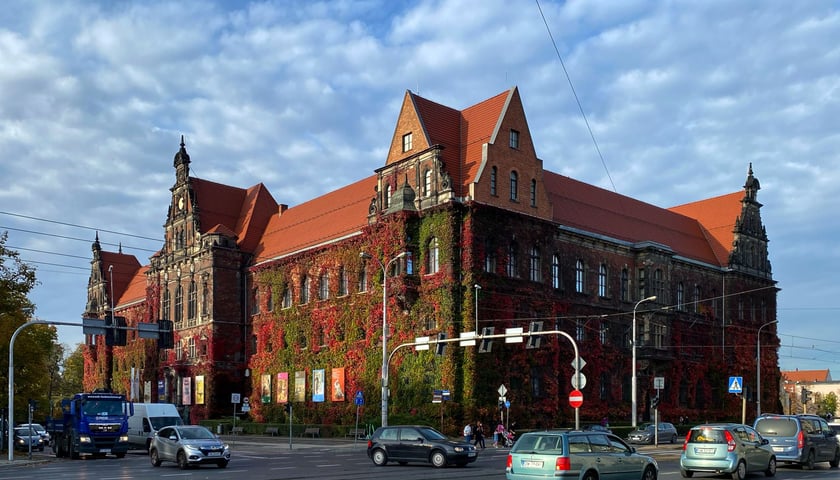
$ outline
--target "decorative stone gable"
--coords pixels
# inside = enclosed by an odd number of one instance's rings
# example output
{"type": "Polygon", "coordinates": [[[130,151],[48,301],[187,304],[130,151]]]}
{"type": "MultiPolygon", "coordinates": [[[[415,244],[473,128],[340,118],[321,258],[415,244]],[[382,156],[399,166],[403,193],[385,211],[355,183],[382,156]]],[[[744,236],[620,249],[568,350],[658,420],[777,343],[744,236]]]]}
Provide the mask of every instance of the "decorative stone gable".
{"type": "Polygon", "coordinates": [[[768,251],[768,239],[765,228],[761,220],[760,210],[763,205],[757,201],[757,193],[760,188],[760,184],[757,178],[753,175],[752,164],[750,164],[746,181],[744,187],[744,197],[742,201],[742,211],[736,222],[734,230],[733,248],[730,254],[729,263],[731,268],[766,278],[771,278],[772,271],[768,251]]]}

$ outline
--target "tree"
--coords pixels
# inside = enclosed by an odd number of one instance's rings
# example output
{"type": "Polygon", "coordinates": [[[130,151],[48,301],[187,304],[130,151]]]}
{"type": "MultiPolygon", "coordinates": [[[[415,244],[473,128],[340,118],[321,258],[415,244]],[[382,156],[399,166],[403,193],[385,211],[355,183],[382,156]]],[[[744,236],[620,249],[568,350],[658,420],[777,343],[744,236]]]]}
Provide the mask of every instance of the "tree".
{"type": "MultiPolygon", "coordinates": [[[[16,340],[14,354],[15,380],[14,384],[15,402],[14,408],[15,418],[25,418],[29,399],[37,401],[36,418],[46,416],[50,381],[50,376],[43,373],[49,371],[54,362],[53,350],[57,343],[57,333],[55,327],[47,325],[34,325],[21,331],[16,340]]],[[[16,329],[29,320],[35,307],[27,297],[37,282],[34,268],[22,261],[18,253],[5,247],[8,235],[5,231],[0,237],[0,379],[3,385],[8,385],[8,363],[10,340],[16,329]]],[[[3,389],[0,400],[4,406],[8,404],[8,389],[3,389]]]]}
{"type": "Polygon", "coordinates": [[[74,351],[66,356],[63,363],[61,388],[59,394],[60,398],[68,398],[77,393],[84,391],[83,383],[84,371],[84,352],[88,347],[84,344],[79,343],[74,351]]]}
{"type": "Polygon", "coordinates": [[[833,392],[831,392],[826,395],[818,402],[817,411],[818,415],[825,416],[829,414],[833,416],[837,413],[836,412],[838,402],[837,395],[833,392]]]}

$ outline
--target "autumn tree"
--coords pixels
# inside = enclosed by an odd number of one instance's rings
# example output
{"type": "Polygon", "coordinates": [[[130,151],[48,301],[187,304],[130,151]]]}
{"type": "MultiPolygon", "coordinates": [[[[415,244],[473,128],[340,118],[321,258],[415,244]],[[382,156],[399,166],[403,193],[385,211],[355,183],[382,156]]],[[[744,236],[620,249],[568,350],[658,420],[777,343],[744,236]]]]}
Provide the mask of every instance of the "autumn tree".
{"type": "MultiPolygon", "coordinates": [[[[50,389],[50,376],[44,373],[55,367],[54,349],[58,346],[56,328],[48,325],[34,325],[20,331],[14,344],[14,412],[16,421],[27,417],[27,406],[30,399],[38,402],[38,408],[34,414],[38,420],[47,415],[48,396],[50,389]]],[[[30,319],[34,311],[34,306],[27,297],[37,282],[34,268],[22,261],[17,252],[5,247],[8,235],[5,231],[0,237],[0,380],[4,386],[8,386],[8,364],[10,341],[15,331],[30,319]]],[[[0,401],[4,407],[8,404],[8,389],[4,389],[0,395],[0,401]]]]}

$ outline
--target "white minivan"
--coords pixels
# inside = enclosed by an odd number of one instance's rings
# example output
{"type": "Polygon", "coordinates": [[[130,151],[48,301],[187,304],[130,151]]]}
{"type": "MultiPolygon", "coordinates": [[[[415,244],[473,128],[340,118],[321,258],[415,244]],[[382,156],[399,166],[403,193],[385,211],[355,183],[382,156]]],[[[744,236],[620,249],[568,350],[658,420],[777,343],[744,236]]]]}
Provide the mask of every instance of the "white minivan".
{"type": "Polygon", "coordinates": [[[151,439],[158,430],[166,426],[175,425],[183,425],[183,422],[175,405],[167,403],[134,403],[134,414],[128,418],[128,439],[130,448],[148,450],[150,445],[151,439]]]}

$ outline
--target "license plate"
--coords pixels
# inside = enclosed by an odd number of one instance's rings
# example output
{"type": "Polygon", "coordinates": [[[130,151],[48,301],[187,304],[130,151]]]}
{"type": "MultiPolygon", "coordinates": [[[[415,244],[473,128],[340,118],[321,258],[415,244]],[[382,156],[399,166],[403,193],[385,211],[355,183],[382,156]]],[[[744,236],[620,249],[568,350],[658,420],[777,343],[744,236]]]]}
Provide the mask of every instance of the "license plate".
{"type": "Polygon", "coordinates": [[[221,452],[208,452],[207,456],[213,457],[214,456],[221,456],[221,452]]]}
{"type": "Polygon", "coordinates": [[[774,452],[782,452],[786,449],[783,447],[774,446],[773,449],[774,452]]]}
{"type": "Polygon", "coordinates": [[[469,451],[471,452],[468,452],[468,457],[475,457],[477,453],[473,451],[469,451]]]}
{"type": "Polygon", "coordinates": [[[110,453],[111,451],[111,449],[109,448],[103,448],[105,449],[100,449],[100,452],[103,453],[110,453]]]}
{"type": "Polygon", "coordinates": [[[522,460],[522,467],[527,468],[542,468],[544,462],[542,461],[522,460]]]}
{"type": "Polygon", "coordinates": [[[714,453],[715,449],[711,448],[695,448],[694,451],[698,454],[710,454],[714,453]]]}

